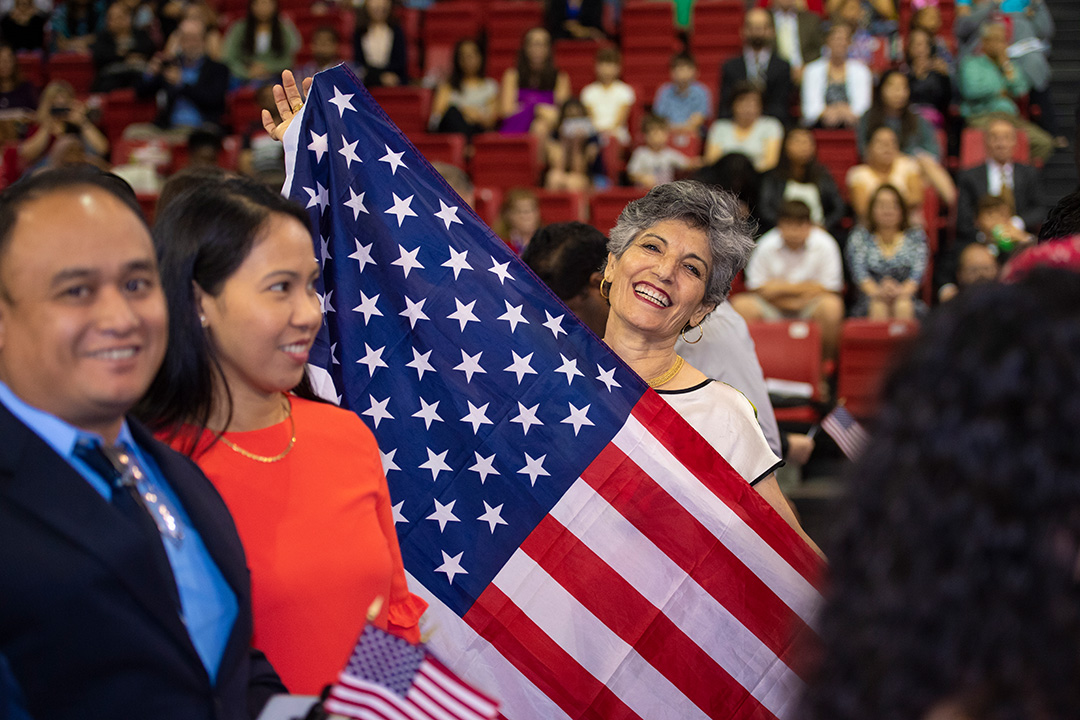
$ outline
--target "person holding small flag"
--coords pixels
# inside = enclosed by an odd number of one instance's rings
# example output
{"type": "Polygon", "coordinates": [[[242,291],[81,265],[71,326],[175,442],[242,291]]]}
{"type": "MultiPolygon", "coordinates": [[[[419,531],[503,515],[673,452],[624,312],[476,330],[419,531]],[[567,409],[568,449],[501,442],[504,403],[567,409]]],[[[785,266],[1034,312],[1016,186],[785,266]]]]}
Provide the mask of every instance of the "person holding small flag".
{"type": "Polygon", "coordinates": [[[253,579],[254,644],[269,656],[292,693],[316,694],[336,677],[364,624],[365,611],[376,596],[386,598],[375,624],[413,642],[419,641],[418,621],[427,604],[408,591],[386,481],[374,437],[357,416],[316,399],[304,374],[309,351],[322,322],[319,299],[313,286],[319,270],[303,210],[255,182],[237,178],[210,181],[182,193],[163,210],[154,232],[169,309],[171,351],[138,411],[163,439],[195,459],[225,499],[243,541],[253,579]]]}

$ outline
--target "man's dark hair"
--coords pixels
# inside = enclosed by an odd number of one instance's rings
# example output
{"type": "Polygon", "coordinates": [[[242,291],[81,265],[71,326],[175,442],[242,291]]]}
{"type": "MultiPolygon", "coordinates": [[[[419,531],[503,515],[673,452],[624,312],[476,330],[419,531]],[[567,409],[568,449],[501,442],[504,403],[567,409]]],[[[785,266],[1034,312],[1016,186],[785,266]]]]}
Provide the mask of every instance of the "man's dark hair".
{"type": "Polygon", "coordinates": [[[2,258],[10,241],[18,219],[19,211],[25,204],[51,194],[81,187],[91,187],[100,189],[122,202],[137,216],[140,222],[146,225],[146,221],[133,189],[120,177],[89,165],[78,165],[43,171],[21,180],[0,193],[0,258],[2,258]]]}
{"type": "Polygon", "coordinates": [[[1050,211],[1045,222],[1041,228],[1038,236],[1039,242],[1060,238],[1070,237],[1074,235],[1080,234],[1080,189],[1062,198],[1050,211]]]}
{"type": "Polygon", "coordinates": [[[216,152],[220,152],[223,148],[221,135],[215,131],[202,129],[196,129],[189,135],[187,143],[189,153],[193,152],[197,149],[204,147],[213,148],[216,152]]]}
{"type": "Polygon", "coordinates": [[[782,203],[778,212],[778,221],[787,221],[795,223],[807,223],[811,222],[811,213],[810,209],[806,203],[800,200],[787,200],[782,203]]]}
{"type": "Polygon", "coordinates": [[[695,68],[698,67],[694,58],[689,52],[679,52],[672,55],[672,56],[669,62],[669,68],[674,68],[681,65],[689,65],[695,68]]]}
{"type": "Polygon", "coordinates": [[[602,232],[591,226],[580,222],[552,223],[537,230],[522,253],[522,259],[557,296],[564,301],[580,295],[589,286],[591,275],[600,269],[607,255],[607,239],[602,232]]]}

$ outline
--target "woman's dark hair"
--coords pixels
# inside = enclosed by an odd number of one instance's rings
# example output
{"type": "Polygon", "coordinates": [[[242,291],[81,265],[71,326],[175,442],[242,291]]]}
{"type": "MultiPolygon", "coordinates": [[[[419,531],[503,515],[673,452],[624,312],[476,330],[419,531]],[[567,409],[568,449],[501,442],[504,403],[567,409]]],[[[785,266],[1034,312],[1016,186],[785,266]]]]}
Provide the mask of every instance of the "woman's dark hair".
{"type": "Polygon", "coordinates": [[[745,203],[750,212],[753,213],[758,204],[761,188],[761,175],[755,168],[752,160],[747,155],[732,152],[723,156],[713,164],[702,168],[695,173],[692,179],[732,193],[745,203]]]}
{"type": "Polygon", "coordinates": [[[910,68],[912,58],[910,52],[910,47],[913,35],[917,33],[921,33],[927,36],[927,39],[931,57],[936,57],[938,54],[938,49],[934,40],[934,36],[930,34],[927,30],[917,27],[912,27],[907,37],[904,45],[905,61],[910,68]]]}
{"type": "Polygon", "coordinates": [[[526,39],[530,33],[539,30],[548,33],[543,27],[529,29],[523,36],[517,57],[516,67],[518,74],[518,88],[527,88],[547,91],[554,90],[558,76],[558,71],[554,64],[554,54],[550,49],[543,68],[533,69],[529,63],[526,51],[526,39]]]}
{"type": "MultiPolygon", "coordinates": [[[[867,139],[878,128],[886,124],[888,116],[888,111],[882,99],[883,90],[887,82],[893,77],[901,77],[905,83],[909,82],[906,74],[895,68],[886,70],[882,75],[874,89],[872,104],[866,115],[867,139]]],[[[900,131],[898,139],[902,148],[908,142],[917,136],[919,127],[919,118],[911,111],[910,102],[900,110],[900,131]]]]}
{"type": "Polygon", "coordinates": [[[913,720],[948,707],[967,720],[1044,720],[1075,717],[1080,706],[1080,418],[1080,275],[1043,269],[1017,285],[990,284],[969,289],[936,311],[884,385],[883,402],[867,449],[848,474],[848,490],[833,543],[827,544],[830,582],[820,620],[821,653],[804,701],[804,720],[913,720]]]}
{"type": "Polygon", "coordinates": [[[823,175],[829,172],[817,159],[815,146],[815,154],[804,168],[795,168],[787,154],[787,144],[791,136],[797,133],[806,133],[813,136],[812,131],[807,128],[794,126],[786,131],[782,144],[780,156],[775,171],[784,181],[791,180],[798,182],[820,185],[823,175]]]}
{"type": "MultiPolygon", "coordinates": [[[[287,215],[308,228],[310,220],[302,208],[262,185],[248,179],[226,178],[187,189],[171,200],[156,219],[153,233],[169,315],[169,350],[159,372],[134,413],[156,432],[164,431],[171,439],[180,438],[183,424],[193,426],[198,432],[183,434],[186,453],[191,454],[217,403],[224,399],[227,419],[231,418],[232,400],[225,383],[226,398],[214,398],[215,380],[223,373],[214,348],[200,322],[195,287],[212,296],[221,292],[224,284],[245,260],[273,214],[287,215]]],[[[306,375],[293,393],[309,399],[315,399],[306,375]]]]}
{"type": "MultiPolygon", "coordinates": [[[[256,28],[257,22],[253,14],[253,5],[256,0],[248,0],[245,23],[244,34],[241,45],[242,54],[249,57],[255,55],[256,37],[256,28]]],[[[278,0],[272,0],[274,4],[274,14],[270,21],[271,29],[271,39],[270,46],[273,53],[280,54],[284,52],[285,48],[284,29],[280,14],[280,8],[278,0]]]]}
{"type": "Polygon", "coordinates": [[[468,44],[472,44],[477,50],[480,56],[480,65],[477,76],[480,78],[485,78],[486,57],[480,43],[471,38],[465,38],[458,41],[455,45],[453,52],[453,60],[451,73],[448,81],[450,86],[456,90],[460,90],[465,76],[464,72],[459,59],[459,54],[462,47],[468,44]]]}
{"type": "Polygon", "coordinates": [[[67,11],[66,18],[66,25],[64,29],[69,36],[77,36],[79,32],[79,21],[84,21],[89,33],[94,34],[101,20],[98,7],[93,0],[83,0],[75,1],[69,0],[66,4],[67,11]]]}
{"type": "Polygon", "coordinates": [[[910,226],[908,219],[908,208],[905,200],[900,190],[893,185],[888,183],[884,183],[877,188],[871,195],[867,207],[866,227],[872,233],[876,234],[879,229],[874,218],[874,207],[880,195],[884,192],[890,192],[894,194],[900,207],[900,229],[902,232],[908,230],[910,226]]]}
{"type": "Polygon", "coordinates": [[[748,81],[738,81],[734,87],[731,98],[731,106],[741,98],[747,95],[756,95],[761,100],[763,100],[763,93],[761,88],[755,83],[748,81]]]}
{"type": "MultiPolygon", "coordinates": [[[[359,37],[365,36],[371,25],[371,19],[369,15],[366,2],[357,8],[355,18],[355,25],[354,36],[359,37]]],[[[399,23],[393,13],[397,0],[391,0],[390,12],[386,20],[387,25],[393,28],[398,27],[399,23]]]]}

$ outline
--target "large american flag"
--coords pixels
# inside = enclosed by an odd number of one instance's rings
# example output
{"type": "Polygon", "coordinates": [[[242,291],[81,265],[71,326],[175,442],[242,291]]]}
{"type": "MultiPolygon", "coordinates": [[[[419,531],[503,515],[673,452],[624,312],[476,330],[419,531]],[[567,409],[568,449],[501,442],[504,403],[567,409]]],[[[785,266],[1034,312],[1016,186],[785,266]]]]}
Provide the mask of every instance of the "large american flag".
{"type": "Polygon", "coordinates": [[[793,638],[811,636],[820,566],[815,554],[687,423],[575,318],[458,197],[383,113],[350,71],[341,66],[317,75],[305,107],[286,133],[288,179],[283,192],[308,207],[322,271],[321,288],[326,322],[311,359],[324,388],[368,423],[378,439],[394,505],[396,526],[411,588],[429,601],[430,644],[463,678],[499,698],[507,718],[790,718],[805,679],[793,638]]]}

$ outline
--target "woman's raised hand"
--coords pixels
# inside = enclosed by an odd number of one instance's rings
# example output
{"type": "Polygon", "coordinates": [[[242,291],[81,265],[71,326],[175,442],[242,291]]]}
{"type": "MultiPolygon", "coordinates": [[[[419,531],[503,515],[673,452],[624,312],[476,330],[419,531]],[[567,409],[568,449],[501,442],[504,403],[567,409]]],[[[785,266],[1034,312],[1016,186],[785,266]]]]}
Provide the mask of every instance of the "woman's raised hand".
{"type": "Polygon", "coordinates": [[[283,70],[282,75],[282,83],[274,86],[272,91],[281,122],[275,123],[272,114],[266,109],[262,109],[262,124],[267,133],[274,139],[280,142],[286,130],[295,116],[302,108],[313,78],[305,78],[301,86],[297,86],[294,76],[290,70],[283,70]]]}

